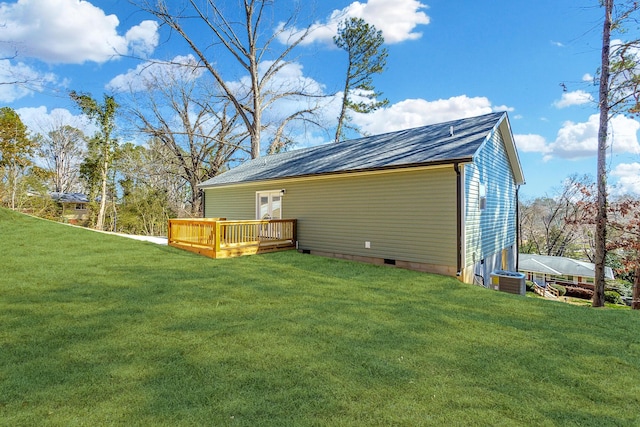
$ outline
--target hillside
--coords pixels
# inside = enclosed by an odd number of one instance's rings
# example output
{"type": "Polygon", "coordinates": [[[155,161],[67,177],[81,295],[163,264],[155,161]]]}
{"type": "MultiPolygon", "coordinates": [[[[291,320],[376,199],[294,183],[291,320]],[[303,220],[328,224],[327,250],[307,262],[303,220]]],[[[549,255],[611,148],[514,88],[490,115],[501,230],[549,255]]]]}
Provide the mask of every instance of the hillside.
{"type": "Polygon", "coordinates": [[[42,221],[0,208],[0,425],[22,426],[43,425],[332,425],[575,425],[640,425],[640,315],[629,310],[594,309],[494,292],[441,276],[304,255],[293,251],[216,261],[172,248],[42,221]]]}

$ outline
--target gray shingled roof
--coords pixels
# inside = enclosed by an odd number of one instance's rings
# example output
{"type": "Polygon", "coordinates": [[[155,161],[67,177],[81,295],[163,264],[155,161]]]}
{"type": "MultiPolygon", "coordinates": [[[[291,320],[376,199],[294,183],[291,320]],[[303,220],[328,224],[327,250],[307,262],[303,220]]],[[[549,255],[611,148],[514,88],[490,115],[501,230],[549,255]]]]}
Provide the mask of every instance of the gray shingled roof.
{"type": "Polygon", "coordinates": [[[507,115],[500,112],[485,115],[372,136],[337,143],[331,143],[263,157],[249,161],[222,174],[203,182],[198,186],[203,188],[270,179],[276,179],[338,173],[397,168],[435,164],[443,164],[470,160],[491,133],[507,115]],[[453,136],[449,133],[453,127],[453,136]]]}
{"type": "MultiPolygon", "coordinates": [[[[566,276],[595,277],[595,264],[587,262],[575,260],[570,258],[532,254],[519,254],[519,270],[522,271],[546,274],[566,276]]],[[[605,267],[605,277],[608,279],[614,279],[614,275],[613,270],[609,267],[605,267]]]]}
{"type": "Polygon", "coordinates": [[[70,193],[56,192],[52,192],[51,197],[54,201],[58,202],[67,203],[88,203],[89,201],[86,195],[81,193],[70,193]]]}

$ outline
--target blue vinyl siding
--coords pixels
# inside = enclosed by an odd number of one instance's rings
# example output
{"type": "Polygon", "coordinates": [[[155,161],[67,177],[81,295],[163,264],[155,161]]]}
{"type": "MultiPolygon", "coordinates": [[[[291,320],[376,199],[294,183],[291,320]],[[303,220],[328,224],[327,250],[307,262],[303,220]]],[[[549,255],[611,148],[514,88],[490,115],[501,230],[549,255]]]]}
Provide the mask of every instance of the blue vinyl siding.
{"type": "Polygon", "coordinates": [[[506,249],[510,249],[516,244],[517,234],[516,213],[517,209],[516,186],[513,173],[506,152],[501,130],[498,126],[477,153],[473,163],[465,165],[465,253],[464,266],[473,265],[506,249]],[[486,186],[486,205],[485,209],[480,209],[478,192],[481,184],[486,186]]]}

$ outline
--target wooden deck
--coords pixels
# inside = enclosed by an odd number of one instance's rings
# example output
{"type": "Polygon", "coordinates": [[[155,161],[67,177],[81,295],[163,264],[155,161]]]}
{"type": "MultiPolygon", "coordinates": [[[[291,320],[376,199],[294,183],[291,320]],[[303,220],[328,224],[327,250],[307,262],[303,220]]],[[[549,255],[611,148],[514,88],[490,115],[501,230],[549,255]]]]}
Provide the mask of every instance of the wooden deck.
{"type": "Polygon", "coordinates": [[[222,218],[205,218],[201,219],[170,219],[168,225],[168,245],[193,252],[213,258],[223,258],[292,249],[296,248],[296,219],[268,220],[247,220],[233,221],[222,218]]]}

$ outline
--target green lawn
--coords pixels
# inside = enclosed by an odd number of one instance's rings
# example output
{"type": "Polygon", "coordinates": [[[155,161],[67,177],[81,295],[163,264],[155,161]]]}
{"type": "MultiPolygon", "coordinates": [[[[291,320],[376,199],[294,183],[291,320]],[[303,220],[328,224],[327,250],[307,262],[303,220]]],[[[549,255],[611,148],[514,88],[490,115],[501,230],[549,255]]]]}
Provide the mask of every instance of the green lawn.
{"type": "Polygon", "coordinates": [[[640,425],[640,314],[627,310],[595,309],[510,295],[462,284],[451,278],[299,254],[293,251],[217,261],[175,249],[51,223],[0,210],[0,426],[144,425],[289,426],[547,425],[568,426],[640,425]]]}

